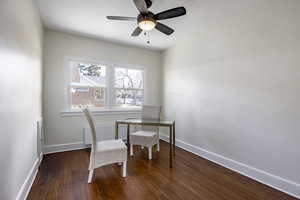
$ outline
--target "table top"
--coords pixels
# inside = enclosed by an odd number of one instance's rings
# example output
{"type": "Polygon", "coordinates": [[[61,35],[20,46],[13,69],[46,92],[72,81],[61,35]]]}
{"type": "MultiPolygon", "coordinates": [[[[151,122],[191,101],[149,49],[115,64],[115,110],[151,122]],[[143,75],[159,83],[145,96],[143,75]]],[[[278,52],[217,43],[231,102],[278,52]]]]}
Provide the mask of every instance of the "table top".
{"type": "Polygon", "coordinates": [[[126,119],[122,120],[116,120],[117,123],[122,124],[130,124],[141,125],[145,125],[162,126],[169,126],[174,124],[176,122],[173,120],[161,120],[145,119],[126,119]]]}

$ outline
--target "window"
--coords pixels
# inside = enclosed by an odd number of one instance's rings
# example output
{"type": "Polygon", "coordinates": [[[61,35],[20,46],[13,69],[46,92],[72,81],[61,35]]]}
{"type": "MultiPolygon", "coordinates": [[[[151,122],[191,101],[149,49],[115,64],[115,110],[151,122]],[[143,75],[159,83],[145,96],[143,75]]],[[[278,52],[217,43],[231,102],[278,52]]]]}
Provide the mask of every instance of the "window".
{"type": "Polygon", "coordinates": [[[123,105],[128,106],[126,105],[137,106],[141,106],[143,102],[143,92],[144,94],[143,85],[143,72],[142,70],[123,68],[115,68],[115,96],[116,104],[119,105],[123,105]]]}
{"type": "Polygon", "coordinates": [[[142,68],[130,67],[126,67],[114,64],[106,64],[90,62],[70,61],[68,63],[70,68],[68,76],[68,88],[69,110],[80,110],[85,107],[97,110],[119,108],[138,108],[143,104],[144,98],[144,71],[142,68]]]}

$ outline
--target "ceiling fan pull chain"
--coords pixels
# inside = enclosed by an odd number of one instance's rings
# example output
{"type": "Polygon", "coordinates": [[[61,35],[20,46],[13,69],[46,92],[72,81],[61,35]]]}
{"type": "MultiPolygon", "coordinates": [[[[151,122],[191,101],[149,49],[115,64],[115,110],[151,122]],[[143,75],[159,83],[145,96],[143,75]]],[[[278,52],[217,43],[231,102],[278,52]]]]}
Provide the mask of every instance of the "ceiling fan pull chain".
{"type": "Polygon", "coordinates": [[[150,33],[148,31],[144,31],[144,36],[145,36],[147,40],[146,43],[149,44],[150,44],[150,33]]]}
{"type": "Polygon", "coordinates": [[[150,32],[147,32],[147,43],[149,46],[150,42],[150,32]]]}

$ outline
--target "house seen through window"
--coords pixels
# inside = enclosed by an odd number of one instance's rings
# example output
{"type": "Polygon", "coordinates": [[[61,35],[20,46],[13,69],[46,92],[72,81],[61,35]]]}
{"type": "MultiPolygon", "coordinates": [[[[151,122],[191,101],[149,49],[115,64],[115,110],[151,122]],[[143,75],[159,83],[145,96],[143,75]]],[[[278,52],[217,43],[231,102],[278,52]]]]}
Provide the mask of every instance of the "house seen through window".
{"type": "Polygon", "coordinates": [[[142,105],[144,98],[144,73],[143,69],[136,69],[113,65],[107,65],[95,63],[81,62],[77,62],[71,61],[70,63],[71,71],[69,86],[70,108],[72,110],[76,110],[88,107],[92,109],[115,108],[132,108],[139,107],[142,105]]]}

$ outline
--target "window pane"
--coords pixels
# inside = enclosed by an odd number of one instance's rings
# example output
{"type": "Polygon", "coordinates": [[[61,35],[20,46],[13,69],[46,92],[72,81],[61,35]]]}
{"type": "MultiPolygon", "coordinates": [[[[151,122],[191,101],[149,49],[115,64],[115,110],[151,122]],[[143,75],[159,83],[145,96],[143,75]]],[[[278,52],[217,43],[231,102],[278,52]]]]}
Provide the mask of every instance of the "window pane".
{"type": "Polygon", "coordinates": [[[115,68],[115,87],[118,88],[130,88],[139,89],[143,89],[143,70],[130,69],[122,68],[115,68]]]}
{"type": "Polygon", "coordinates": [[[71,109],[80,109],[87,106],[90,107],[100,108],[105,106],[105,91],[106,83],[105,79],[106,71],[106,67],[102,65],[98,64],[71,62],[71,80],[70,84],[71,100],[71,109]]]}
{"type": "Polygon", "coordinates": [[[116,104],[118,105],[135,106],[141,106],[143,102],[143,90],[139,90],[121,89],[116,89],[116,104]]]}
{"type": "Polygon", "coordinates": [[[75,87],[71,87],[71,95],[72,103],[71,108],[74,109],[81,109],[85,107],[103,107],[105,106],[104,95],[104,88],[89,88],[75,87]]]}
{"type": "Polygon", "coordinates": [[[115,92],[116,104],[120,106],[120,105],[129,106],[141,106],[143,102],[143,89],[144,85],[143,74],[143,70],[132,69],[122,68],[115,68],[115,92]]]}

